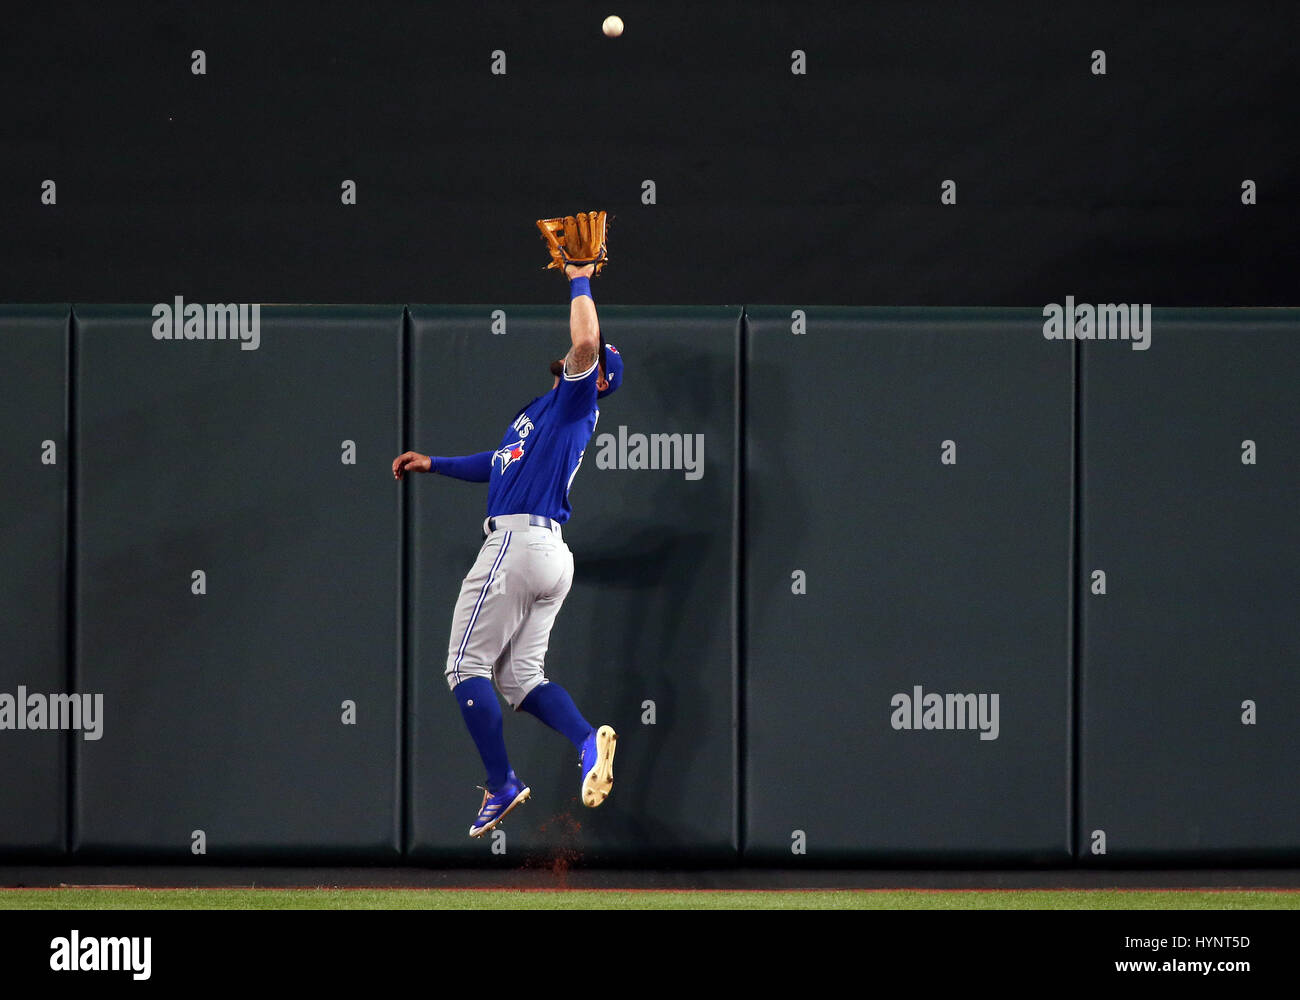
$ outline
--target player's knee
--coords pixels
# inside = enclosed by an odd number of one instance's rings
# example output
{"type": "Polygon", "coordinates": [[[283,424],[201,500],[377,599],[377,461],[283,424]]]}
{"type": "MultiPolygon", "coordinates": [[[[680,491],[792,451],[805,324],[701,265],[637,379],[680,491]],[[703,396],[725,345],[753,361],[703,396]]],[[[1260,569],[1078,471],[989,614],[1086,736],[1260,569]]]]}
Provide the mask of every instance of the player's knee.
{"type": "Polygon", "coordinates": [[[517,670],[508,676],[498,675],[498,686],[507,702],[512,709],[517,711],[522,703],[535,688],[546,682],[546,678],[540,665],[529,669],[517,670]]]}
{"type": "Polygon", "coordinates": [[[470,677],[481,677],[491,679],[493,675],[492,665],[467,657],[449,656],[446,664],[445,675],[449,687],[453,688],[462,681],[470,677]]]}

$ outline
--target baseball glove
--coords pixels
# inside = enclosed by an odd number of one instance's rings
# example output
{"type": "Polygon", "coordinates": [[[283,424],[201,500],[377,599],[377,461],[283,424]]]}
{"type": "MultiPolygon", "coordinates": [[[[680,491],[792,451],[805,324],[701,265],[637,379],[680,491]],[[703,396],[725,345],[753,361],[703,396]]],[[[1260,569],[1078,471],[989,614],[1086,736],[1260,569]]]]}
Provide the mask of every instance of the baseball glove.
{"type": "Polygon", "coordinates": [[[607,213],[602,210],[565,217],[538,220],[537,225],[546,243],[552,259],[547,268],[559,268],[562,273],[566,265],[584,266],[588,264],[595,264],[595,273],[599,274],[608,258],[606,235],[607,213]]]}

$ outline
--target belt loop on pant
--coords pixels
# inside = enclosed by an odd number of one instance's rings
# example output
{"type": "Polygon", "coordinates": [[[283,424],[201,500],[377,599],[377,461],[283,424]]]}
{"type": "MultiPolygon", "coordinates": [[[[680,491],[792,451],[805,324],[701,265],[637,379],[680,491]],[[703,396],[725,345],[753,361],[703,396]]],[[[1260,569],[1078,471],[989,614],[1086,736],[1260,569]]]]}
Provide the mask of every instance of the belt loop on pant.
{"type": "Polygon", "coordinates": [[[497,530],[523,530],[529,527],[542,527],[553,533],[562,537],[561,524],[545,516],[529,514],[513,514],[490,517],[483,522],[483,535],[485,539],[488,535],[497,530]]]}

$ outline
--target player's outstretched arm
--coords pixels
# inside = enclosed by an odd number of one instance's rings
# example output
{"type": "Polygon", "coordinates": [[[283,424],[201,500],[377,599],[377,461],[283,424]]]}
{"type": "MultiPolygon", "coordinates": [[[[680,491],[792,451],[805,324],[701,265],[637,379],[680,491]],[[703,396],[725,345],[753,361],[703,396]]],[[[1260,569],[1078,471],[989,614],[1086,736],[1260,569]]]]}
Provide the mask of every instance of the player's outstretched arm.
{"type": "MultiPolygon", "coordinates": [[[[593,298],[588,294],[574,294],[571,300],[570,324],[572,345],[566,359],[565,370],[567,374],[574,375],[588,371],[596,361],[600,345],[599,323],[593,298]]],[[[578,278],[590,279],[595,273],[594,265],[587,265],[580,268],[569,264],[564,270],[571,283],[578,278]]]]}

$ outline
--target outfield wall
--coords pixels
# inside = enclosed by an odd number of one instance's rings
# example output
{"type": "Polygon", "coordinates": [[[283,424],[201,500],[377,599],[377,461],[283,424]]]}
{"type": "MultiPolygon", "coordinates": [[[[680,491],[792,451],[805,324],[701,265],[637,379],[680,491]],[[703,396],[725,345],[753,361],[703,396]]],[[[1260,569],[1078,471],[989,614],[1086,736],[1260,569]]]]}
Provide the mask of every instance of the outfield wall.
{"type": "Polygon", "coordinates": [[[483,775],[442,676],[453,600],[480,544],[486,487],[430,475],[395,484],[390,460],[403,449],[458,455],[494,447],[514,411],[550,386],[546,365],[567,348],[567,307],[267,306],[248,312],[244,339],[160,338],[153,306],[0,307],[5,530],[0,675],[0,858],[469,864],[1140,864],[1300,860],[1297,646],[1294,493],[1300,477],[1300,309],[1154,310],[1120,340],[1049,339],[1041,309],[659,308],[600,306],[605,333],[627,362],[626,385],[607,402],[571,494],[575,585],[553,632],[546,667],[591,717],[620,730],[614,795],[600,811],[580,808],[572,747],[529,717],[506,713],[512,761],[535,795],[499,838],[467,839],[483,775]]]}

